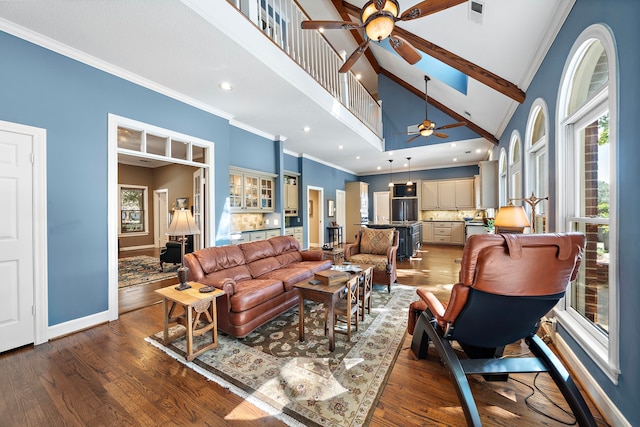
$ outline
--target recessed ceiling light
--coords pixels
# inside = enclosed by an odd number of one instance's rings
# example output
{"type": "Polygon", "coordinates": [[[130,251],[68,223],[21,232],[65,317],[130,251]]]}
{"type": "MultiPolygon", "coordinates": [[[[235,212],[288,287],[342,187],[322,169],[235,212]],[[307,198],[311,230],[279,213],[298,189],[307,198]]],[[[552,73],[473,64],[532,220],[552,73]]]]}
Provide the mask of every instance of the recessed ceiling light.
{"type": "Polygon", "coordinates": [[[377,166],[377,170],[381,170],[381,166],[377,166]]]}
{"type": "Polygon", "coordinates": [[[360,156],[356,156],[356,159],[359,160],[360,158],[360,156]]]}
{"type": "Polygon", "coordinates": [[[320,27],[322,28],[320,28],[317,30],[321,33],[324,33],[324,28],[320,27]]]}
{"type": "Polygon", "coordinates": [[[393,154],[393,151],[389,151],[388,154],[390,156],[394,155],[393,154]]]}
{"type": "Polygon", "coordinates": [[[454,147],[456,146],[456,143],[450,143],[452,144],[449,146],[454,147]]]}
{"type": "Polygon", "coordinates": [[[357,80],[360,80],[362,77],[363,76],[359,73],[357,73],[355,77],[356,77],[357,80]]]}
{"type": "Polygon", "coordinates": [[[339,150],[342,150],[343,148],[342,144],[341,146],[340,144],[338,147],[339,150]]]}
{"type": "Polygon", "coordinates": [[[224,91],[230,91],[233,89],[232,85],[228,82],[220,82],[218,86],[224,91]]]}
{"type": "Polygon", "coordinates": [[[481,153],[482,151],[482,149],[476,149],[476,153],[481,153]]]}
{"type": "Polygon", "coordinates": [[[453,158],[453,161],[456,162],[457,162],[457,158],[453,158]]]}
{"type": "Polygon", "coordinates": [[[309,132],[311,130],[309,126],[305,126],[303,129],[304,132],[309,132]]]}

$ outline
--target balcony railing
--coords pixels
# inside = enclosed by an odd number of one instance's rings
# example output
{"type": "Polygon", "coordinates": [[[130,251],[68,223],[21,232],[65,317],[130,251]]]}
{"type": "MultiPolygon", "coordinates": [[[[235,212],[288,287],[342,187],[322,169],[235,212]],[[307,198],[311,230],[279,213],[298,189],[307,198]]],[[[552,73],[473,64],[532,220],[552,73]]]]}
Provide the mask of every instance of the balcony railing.
{"type": "Polygon", "coordinates": [[[264,34],[270,38],[290,57],[298,64],[333,96],[337,99],[355,116],[380,138],[382,138],[382,119],[381,106],[351,72],[342,74],[338,72],[345,60],[327,41],[318,31],[306,30],[301,30],[301,21],[309,19],[294,0],[227,0],[232,4],[252,21],[264,34]]]}

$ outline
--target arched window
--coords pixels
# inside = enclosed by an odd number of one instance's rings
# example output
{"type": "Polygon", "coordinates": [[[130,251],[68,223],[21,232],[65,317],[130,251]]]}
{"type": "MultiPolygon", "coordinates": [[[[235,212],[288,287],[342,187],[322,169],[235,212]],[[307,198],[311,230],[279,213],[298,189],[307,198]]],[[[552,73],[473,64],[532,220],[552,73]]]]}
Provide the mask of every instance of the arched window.
{"type": "MultiPolygon", "coordinates": [[[[536,99],[533,104],[529,116],[527,125],[526,136],[527,154],[525,160],[525,169],[527,173],[526,186],[526,191],[525,193],[527,197],[532,194],[539,198],[543,198],[549,195],[548,183],[549,179],[548,154],[548,130],[549,129],[547,104],[541,99],[536,99]]],[[[543,233],[548,231],[547,221],[548,201],[542,199],[535,207],[535,225],[534,229],[536,233],[543,233]]],[[[529,210],[532,208],[528,205],[525,207],[529,210]]]]}
{"type": "Polygon", "coordinates": [[[507,153],[504,147],[500,149],[498,168],[499,167],[499,207],[504,206],[508,204],[508,176],[507,153]]]}
{"type": "Polygon", "coordinates": [[[572,336],[615,384],[619,373],[618,320],[617,234],[616,151],[617,120],[616,103],[617,84],[616,80],[617,56],[614,40],[609,28],[594,24],[583,32],[574,45],[565,65],[558,95],[557,141],[557,224],[560,231],[578,231],[586,234],[587,242],[578,278],[568,288],[564,309],[558,312],[559,321],[572,336]]]}
{"type": "MultiPolygon", "coordinates": [[[[510,141],[509,156],[509,199],[522,199],[522,158],[521,139],[518,131],[513,131],[510,141]]],[[[523,204],[519,201],[514,201],[514,204],[523,204]]]]}

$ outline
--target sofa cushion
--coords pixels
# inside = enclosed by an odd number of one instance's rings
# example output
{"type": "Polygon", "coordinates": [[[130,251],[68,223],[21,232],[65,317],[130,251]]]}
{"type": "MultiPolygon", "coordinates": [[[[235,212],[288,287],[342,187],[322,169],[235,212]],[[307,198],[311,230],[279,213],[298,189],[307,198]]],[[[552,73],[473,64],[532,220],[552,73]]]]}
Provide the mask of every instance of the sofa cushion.
{"type": "Polygon", "coordinates": [[[360,246],[360,253],[363,254],[386,255],[388,249],[393,243],[395,228],[383,229],[378,229],[362,228],[362,232],[360,246]]]}
{"type": "Polygon", "coordinates": [[[309,270],[313,273],[323,270],[329,269],[333,265],[332,261],[328,260],[313,261],[309,260],[310,261],[303,261],[289,265],[287,268],[305,268],[309,270]]]}
{"type": "Polygon", "coordinates": [[[306,279],[310,279],[313,274],[311,270],[307,268],[302,268],[289,267],[285,268],[281,268],[267,273],[259,277],[259,279],[273,279],[282,281],[285,291],[291,290],[295,284],[306,279]]]}
{"type": "Polygon", "coordinates": [[[302,255],[297,251],[293,250],[288,252],[280,254],[275,257],[283,268],[289,266],[294,265],[302,260],[302,255]]]}
{"type": "Polygon", "coordinates": [[[280,263],[275,257],[274,249],[267,239],[262,241],[258,241],[240,244],[238,246],[244,255],[245,262],[253,278],[256,278],[268,272],[272,271],[281,267],[280,263]]]}
{"type": "Polygon", "coordinates": [[[275,297],[284,293],[284,288],[282,282],[276,279],[250,279],[236,283],[236,292],[230,297],[231,307],[231,311],[238,312],[247,310],[257,306],[275,297]]]}
{"type": "Polygon", "coordinates": [[[250,272],[245,263],[245,258],[243,253],[237,246],[223,246],[219,247],[211,247],[200,250],[193,253],[201,267],[206,278],[210,276],[214,279],[229,277],[237,281],[251,278],[250,272]]]}
{"type": "Polygon", "coordinates": [[[298,252],[300,249],[299,242],[292,236],[277,236],[269,239],[268,241],[272,246],[274,250],[274,255],[279,255],[287,252],[294,251],[298,252]]]}

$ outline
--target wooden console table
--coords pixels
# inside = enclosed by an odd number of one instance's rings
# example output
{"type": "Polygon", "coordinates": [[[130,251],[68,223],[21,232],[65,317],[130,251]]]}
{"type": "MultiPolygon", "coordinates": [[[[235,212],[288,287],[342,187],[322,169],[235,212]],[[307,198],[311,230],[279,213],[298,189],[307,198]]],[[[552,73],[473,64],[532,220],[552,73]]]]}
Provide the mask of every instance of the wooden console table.
{"type": "Polygon", "coordinates": [[[191,361],[204,352],[218,346],[217,326],[216,298],[225,294],[222,290],[217,289],[208,293],[202,293],[198,290],[205,285],[194,282],[188,282],[192,287],[182,291],[176,290],[174,285],[169,286],[155,291],[163,297],[164,328],[163,343],[167,345],[181,336],[186,335],[187,345],[186,360],[191,361]],[[212,342],[194,350],[193,343],[195,337],[205,334],[211,330],[212,342]],[[176,323],[184,326],[186,330],[169,337],[169,323],[176,323]],[[182,309],[182,313],[177,315],[173,312],[179,305],[182,309]]]}

